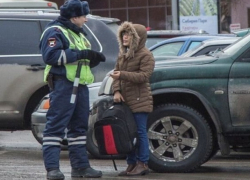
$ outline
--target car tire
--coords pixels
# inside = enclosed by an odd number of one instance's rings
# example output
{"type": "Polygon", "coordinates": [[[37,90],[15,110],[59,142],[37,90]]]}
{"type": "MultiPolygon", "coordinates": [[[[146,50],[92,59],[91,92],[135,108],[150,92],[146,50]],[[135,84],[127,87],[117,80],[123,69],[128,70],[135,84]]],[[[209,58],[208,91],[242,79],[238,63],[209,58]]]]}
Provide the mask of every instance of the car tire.
{"type": "Polygon", "coordinates": [[[187,106],[178,104],[168,104],[158,107],[149,115],[148,124],[148,133],[150,153],[149,165],[150,169],[161,173],[172,172],[176,173],[189,172],[193,171],[206,161],[211,155],[213,147],[213,141],[212,132],[210,127],[208,123],[200,113],[193,109],[187,106]]]}
{"type": "Polygon", "coordinates": [[[38,143],[42,145],[42,138],[39,137],[37,133],[38,133],[36,129],[35,130],[36,126],[31,125],[31,130],[33,135],[37,141],[38,143]]]}
{"type": "Polygon", "coordinates": [[[212,152],[211,150],[210,156],[208,156],[208,157],[204,162],[204,163],[210,160],[218,153],[219,149],[217,148],[213,148],[212,152]]]}
{"type": "MultiPolygon", "coordinates": [[[[32,124],[31,129],[32,133],[35,138],[36,139],[38,143],[42,145],[43,143],[43,139],[42,138],[38,136],[38,131],[36,130],[36,126],[33,126],[32,124]]],[[[61,143],[61,144],[63,147],[63,149],[67,149],[68,143],[67,139],[63,139],[61,143]]]]}
{"type": "Polygon", "coordinates": [[[111,159],[113,157],[115,159],[123,159],[127,156],[123,155],[112,155],[114,156],[108,155],[100,155],[97,144],[95,138],[94,133],[94,129],[89,127],[87,134],[87,149],[90,154],[95,158],[100,159],[111,159]]]}

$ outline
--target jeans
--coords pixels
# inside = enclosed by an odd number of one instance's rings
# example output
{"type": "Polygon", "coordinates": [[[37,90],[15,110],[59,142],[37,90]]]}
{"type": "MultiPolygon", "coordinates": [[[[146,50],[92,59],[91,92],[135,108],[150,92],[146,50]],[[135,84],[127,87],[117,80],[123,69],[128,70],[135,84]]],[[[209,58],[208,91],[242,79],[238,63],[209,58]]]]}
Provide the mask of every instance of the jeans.
{"type": "Polygon", "coordinates": [[[137,161],[140,161],[146,164],[148,163],[149,157],[149,145],[147,133],[147,123],[148,113],[133,113],[134,117],[137,127],[138,138],[137,141],[137,146],[135,150],[129,154],[127,154],[127,164],[136,164],[137,161]]]}

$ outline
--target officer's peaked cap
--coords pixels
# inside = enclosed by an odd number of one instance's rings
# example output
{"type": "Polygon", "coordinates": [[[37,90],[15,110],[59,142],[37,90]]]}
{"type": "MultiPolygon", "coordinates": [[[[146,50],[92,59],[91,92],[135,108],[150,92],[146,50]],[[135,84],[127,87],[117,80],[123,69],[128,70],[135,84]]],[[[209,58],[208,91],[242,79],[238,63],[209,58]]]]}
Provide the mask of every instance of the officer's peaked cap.
{"type": "Polygon", "coordinates": [[[67,0],[60,8],[60,15],[65,18],[69,19],[73,17],[77,17],[89,14],[90,11],[89,6],[87,1],[73,0],[67,0]]]}

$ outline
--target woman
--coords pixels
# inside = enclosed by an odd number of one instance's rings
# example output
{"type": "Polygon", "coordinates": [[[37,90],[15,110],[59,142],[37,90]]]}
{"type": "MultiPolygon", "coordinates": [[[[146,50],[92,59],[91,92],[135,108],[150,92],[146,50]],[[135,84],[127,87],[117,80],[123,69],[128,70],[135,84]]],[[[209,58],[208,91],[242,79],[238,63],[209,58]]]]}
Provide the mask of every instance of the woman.
{"type": "Polygon", "coordinates": [[[127,176],[144,175],[149,173],[148,165],[147,165],[149,158],[149,149],[147,133],[147,119],[148,115],[153,109],[153,99],[151,94],[151,90],[149,80],[154,68],[154,59],[152,54],[145,46],[146,41],[147,37],[147,33],[146,29],[143,25],[137,24],[133,24],[129,22],[124,22],[118,30],[119,53],[114,72],[110,75],[114,80],[112,87],[114,95],[114,102],[119,102],[123,101],[129,106],[132,111],[137,125],[138,139],[138,145],[135,151],[127,155],[127,162],[128,166],[126,170],[120,173],[119,172],[119,176],[127,176]]]}

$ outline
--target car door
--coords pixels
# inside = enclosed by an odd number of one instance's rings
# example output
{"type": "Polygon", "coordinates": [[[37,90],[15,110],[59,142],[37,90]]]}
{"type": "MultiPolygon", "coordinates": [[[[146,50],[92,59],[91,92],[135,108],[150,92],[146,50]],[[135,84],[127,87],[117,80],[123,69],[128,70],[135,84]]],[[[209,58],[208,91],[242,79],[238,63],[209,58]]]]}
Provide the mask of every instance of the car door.
{"type": "Polygon", "coordinates": [[[21,117],[22,118],[26,104],[28,100],[34,92],[39,88],[45,85],[43,81],[43,74],[44,64],[41,57],[39,49],[39,41],[41,34],[41,30],[39,21],[35,20],[30,20],[0,19],[0,70],[1,74],[0,79],[0,120],[4,118],[4,119],[9,118],[13,120],[13,118],[17,118],[19,121],[21,117]]]}
{"type": "Polygon", "coordinates": [[[235,61],[232,66],[231,69],[229,77],[228,89],[229,97],[229,104],[232,123],[233,126],[249,126],[250,124],[250,71],[250,49],[249,49],[244,53],[242,57],[235,61]]]}

